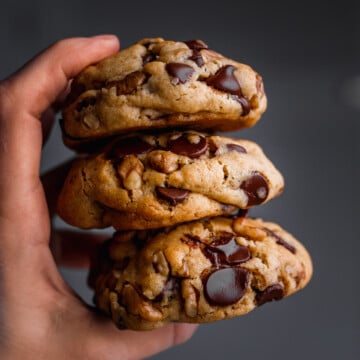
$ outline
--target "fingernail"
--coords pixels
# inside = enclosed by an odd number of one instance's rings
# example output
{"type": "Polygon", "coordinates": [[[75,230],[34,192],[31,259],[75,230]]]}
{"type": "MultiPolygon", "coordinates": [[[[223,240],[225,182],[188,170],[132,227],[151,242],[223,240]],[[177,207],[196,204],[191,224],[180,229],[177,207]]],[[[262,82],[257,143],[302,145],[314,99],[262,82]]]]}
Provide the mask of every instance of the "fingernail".
{"type": "Polygon", "coordinates": [[[118,43],[119,41],[116,35],[108,34],[101,34],[103,35],[98,35],[90,37],[91,39],[95,39],[101,41],[107,42],[118,43]]]}

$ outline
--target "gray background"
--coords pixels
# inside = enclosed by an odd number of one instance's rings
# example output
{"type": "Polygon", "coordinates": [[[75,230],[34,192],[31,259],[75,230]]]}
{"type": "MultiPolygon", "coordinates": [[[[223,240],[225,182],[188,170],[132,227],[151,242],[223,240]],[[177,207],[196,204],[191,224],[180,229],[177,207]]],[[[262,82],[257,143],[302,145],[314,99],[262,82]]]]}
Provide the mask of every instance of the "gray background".
{"type": "MultiPolygon", "coordinates": [[[[360,239],[355,238],[355,222],[358,218],[359,182],[360,46],[360,1],[320,2],[232,1],[211,2],[199,1],[131,1],[127,3],[119,1],[19,1],[1,0],[0,19],[1,78],[13,71],[49,43],[64,37],[105,33],[115,33],[120,37],[124,48],[142,37],[160,36],[178,40],[201,38],[212,48],[228,56],[249,64],[262,74],[269,100],[268,109],[260,122],[253,128],[232,135],[252,139],[259,143],[282,172],[286,180],[285,191],[281,197],[253,211],[251,215],[257,215],[279,223],[302,241],[312,254],[315,272],[311,283],[304,291],[280,302],[266,305],[246,316],[211,324],[202,325],[190,342],[153,357],[155,359],[229,359],[233,358],[264,359],[359,359],[359,267],[360,239]]],[[[68,157],[72,154],[62,145],[57,125],[44,152],[42,169],[47,169],[68,157]]],[[[86,299],[91,297],[85,285],[85,271],[62,269],[64,275],[71,285],[86,299]]]]}

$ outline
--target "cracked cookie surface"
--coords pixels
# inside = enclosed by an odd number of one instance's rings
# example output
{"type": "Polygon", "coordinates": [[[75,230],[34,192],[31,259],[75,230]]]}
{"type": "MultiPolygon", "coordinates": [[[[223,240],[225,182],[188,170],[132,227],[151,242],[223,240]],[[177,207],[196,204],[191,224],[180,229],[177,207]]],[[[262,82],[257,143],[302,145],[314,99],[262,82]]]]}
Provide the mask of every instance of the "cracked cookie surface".
{"type": "Polygon", "coordinates": [[[262,304],[288,296],[304,287],[309,281],[312,275],[312,264],[309,254],[300,242],[276,224],[257,219],[245,218],[219,217],[185,224],[174,227],[155,230],[116,232],[113,239],[103,244],[97,259],[93,263],[89,278],[89,285],[95,289],[95,303],[103,311],[108,314],[119,327],[140,330],[147,330],[160,327],[171,321],[198,323],[215,321],[245,314],[262,304]]]}
{"type": "Polygon", "coordinates": [[[250,67],[227,58],[209,49],[207,45],[199,40],[183,42],[166,41],[161,38],[144,39],[95,65],[88,67],[73,80],[71,92],[68,97],[67,105],[63,111],[63,131],[65,143],[71,147],[75,147],[83,142],[126,132],[150,129],[181,127],[203,130],[230,131],[254,125],[266,109],[267,101],[261,76],[250,67]]]}
{"type": "Polygon", "coordinates": [[[238,209],[246,209],[266,202],[280,194],[284,185],[283,177],[264,154],[259,146],[250,141],[217,136],[192,131],[164,133],[156,135],[140,134],[119,138],[109,145],[103,152],[80,159],[75,162],[66,179],[58,201],[58,213],[69,224],[83,228],[101,228],[109,226],[124,230],[157,228],[208,217],[232,213],[238,209]]]}

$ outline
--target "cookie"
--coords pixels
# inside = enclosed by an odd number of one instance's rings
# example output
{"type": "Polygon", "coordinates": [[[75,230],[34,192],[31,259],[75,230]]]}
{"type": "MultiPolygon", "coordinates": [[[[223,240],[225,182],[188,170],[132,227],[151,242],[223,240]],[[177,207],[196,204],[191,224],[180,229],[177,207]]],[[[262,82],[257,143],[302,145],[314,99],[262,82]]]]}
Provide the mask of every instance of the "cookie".
{"type": "Polygon", "coordinates": [[[252,142],[191,131],[165,133],[156,135],[140,134],[119,138],[109,145],[103,152],[82,158],[75,162],[66,179],[58,201],[58,213],[68,224],[83,228],[100,228],[111,226],[122,230],[145,229],[163,227],[207,217],[233,213],[237,208],[246,209],[266,202],[280,194],[284,185],[283,179],[280,173],[266,157],[259,146],[252,142]]]}
{"type": "Polygon", "coordinates": [[[209,130],[230,131],[254,125],[266,109],[267,101],[261,76],[250,67],[227,58],[209,49],[205,43],[199,40],[184,42],[166,41],[160,38],[144,39],[95,65],[88,67],[74,79],[65,109],[63,111],[63,130],[65,143],[71,147],[108,136],[142,130],[179,127],[200,130],[209,130]]]}
{"type": "Polygon", "coordinates": [[[196,323],[211,322],[245,314],[257,307],[273,300],[279,300],[303,288],[310,280],[312,273],[312,264],[308,252],[293,236],[274,223],[266,222],[259,219],[219,217],[208,220],[197,221],[166,229],[142,231],[116,232],[113,239],[103,244],[98,258],[93,264],[88,282],[95,290],[94,300],[97,307],[110,316],[118,327],[139,330],[147,330],[160,327],[169,322],[179,322],[196,323]]]}

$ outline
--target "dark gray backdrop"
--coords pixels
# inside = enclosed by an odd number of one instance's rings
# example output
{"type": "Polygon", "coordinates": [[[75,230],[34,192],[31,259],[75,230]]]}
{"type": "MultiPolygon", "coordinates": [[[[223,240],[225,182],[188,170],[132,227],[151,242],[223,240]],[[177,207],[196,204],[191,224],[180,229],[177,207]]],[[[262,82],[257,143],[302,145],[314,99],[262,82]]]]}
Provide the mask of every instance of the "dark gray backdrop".
{"type": "MultiPolygon", "coordinates": [[[[133,1],[128,4],[120,1],[24,1],[2,0],[0,6],[0,42],[1,56],[0,79],[12,72],[38,51],[52,42],[63,37],[115,33],[121,38],[123,48],[143,37],[162,36],[170,39],[183,40],[201,38],[217,51],[251,65],[263,75],[269,102],[268,111],[254,128],[232,134],[237,137],[249,138],[259,143],[285,176],[286,186],[282,196],[251,213],[279,223],[302,241],[312,254],[315,270],[313,280],[304,291],[280,302],[266,305],[246,316],[212,324],[202,325],[191,341],[184,345],[158,355],[153,359],[230,359],[234,358],[263,359],[360,359],[359,332],[359,239],[355,237],[355,220],[360,215],[355,202],[359,200],[359,151],[360,79],[360,6],[358,1],[325,2],[227,1],[214,2],[200,1],[133,1]]],[[[42,168],[45,170],[72,155],[61,143],[58,125],[44,151],[42,168]]],[[[87,300],[92,296],[85,284],[85,271],[62,269],[63,274],[72,286],[87,300]]]]}

